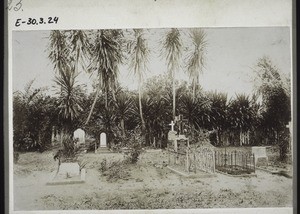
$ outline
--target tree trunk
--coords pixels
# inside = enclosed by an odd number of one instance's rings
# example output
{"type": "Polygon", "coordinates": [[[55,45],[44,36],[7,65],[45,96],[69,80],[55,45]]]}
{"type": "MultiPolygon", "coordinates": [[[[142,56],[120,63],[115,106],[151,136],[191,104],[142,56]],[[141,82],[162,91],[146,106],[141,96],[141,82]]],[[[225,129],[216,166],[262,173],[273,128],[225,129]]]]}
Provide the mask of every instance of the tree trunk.
{"type": "Polygon", "coordinates": [[[142,106],[141,97],[142,99],[141,92],[141,84],[139,80],[139,110],[141,119],[142,127],[142,135],[145,130],[145,122],[143,117],[142,106]]]}
{"type": "Polygon", "coordinates": [[[87,125],[89,121],[91,116],[97,100],[100,92],[100,87],[97,88],[99,89],[97,89],[95,97],[90,111],[87,119],[84,125],[87,125]]]}
{"type": "Polygon", "coordinates": [[[125,138],[125,128],[124,119],[122,118],[120,122],[121,124],[122,133],[124,140],[125,138]]]}
{"type": "Polygon", "coordinates": [[[172,81],[173,95],[173,120],[175,119],[176,113],[176,97],[175,82],[175,71],[173,68],[172,73],[173,74],[172,77],[173,75],[172,79],[173,83],[172,81]]]}
{"type": "Polygon", "coordinates": [[[108,109],[108,88],[105,88],[105,108],[108,109]]]}
{"type": "Polygon", "coordinates": [[[195,100],[195,96],[196,84],[194,80],[193,82],[193,88],[192,97],[193,103],[195,100]]]}
{"type": "Polygon", "coordinates": [[[219,137],[219,133],[217,129],[216,130],[216,145],[219,145],[220,142],[219,137]]]}

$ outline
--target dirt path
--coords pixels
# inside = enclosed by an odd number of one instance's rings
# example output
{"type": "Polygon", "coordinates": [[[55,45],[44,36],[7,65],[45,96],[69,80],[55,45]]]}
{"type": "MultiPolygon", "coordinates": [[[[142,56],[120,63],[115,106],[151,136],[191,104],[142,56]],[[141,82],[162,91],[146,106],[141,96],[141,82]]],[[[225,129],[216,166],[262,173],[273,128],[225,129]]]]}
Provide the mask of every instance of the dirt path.
{"type": "Polygon", "coordinates": [[[217,173],[217,176],[212,178],[186,178],[174,173],[167,168],[162,166],[162,162],[167,160],[167,155],[163,152],[144,153],[141,157],[141,159],[136,166],[130,166],[128,169],[131,175],[128,180],[119,180],[113,183],[109,182],[101,174],[99,170],[100,162],[105,158],[108,160],[117,160],[123,158],[121,154],[86,154],[81,157],[81,161],[86,161],[86,182],[82,184],[47,186],[46,183],[50,180],[51,171],[55,170],[57,162],[53,162],[52,153],[48,152],[43,154],[33,153],[21,154],[19,163],[14,166],[14,200],[15,210],[31,210],[76,209],[146,209],[169,208],[212,208],[235,207],[275,207],[292,206],[292,179],[257,170],[257,177],[231,177],[217,173]]]}

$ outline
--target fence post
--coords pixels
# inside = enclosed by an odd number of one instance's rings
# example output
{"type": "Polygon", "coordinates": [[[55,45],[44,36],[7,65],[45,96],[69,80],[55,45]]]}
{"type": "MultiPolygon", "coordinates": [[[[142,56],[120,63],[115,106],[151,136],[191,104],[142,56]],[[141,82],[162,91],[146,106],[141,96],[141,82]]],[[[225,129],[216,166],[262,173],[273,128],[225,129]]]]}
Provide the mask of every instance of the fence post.
{"type": "Polygon", "coordinates": [[[215,164],[217,164],[217,151],[214,151],[215,164]]]}
{"type": "Polygon", "coordinates": [[[212,152],[213,156],[213,173],[215,173],[215,168],[216,162],[215,157],[216,159],[215,152],[212,152]]]}
{"type": "Polygon", "coordinates": [[[230,154],[231,157],[230,166],[232,172],[233,160],[233,156],[232,151],[230,154]]]}
{"type": "Polygon", "coordinates": [[[196,167],[197,169],[196,160],[196,150],[193,155],[194,163],[194,170],[196,174],[196,167]]]}
{"type": "Polygon", "coordinates": [[[234,157],[235,161],[235,168],[236,166],[236,158],[237,154],[236,153],[237,153],[235,149],[235,158],[234,157]]]}
{"type": "Polygon", "coordinates": [[[255,156],[253,152],[253,164],[254,174],[255,172],[255,156]]]}
{"type": "Polygon", "coordinates": [[[186,169],[188,173],[189,171],[189,150],[187,147],[186,152],[186,169]]]}
{"type": "Polygon", "coordinates": [[[167,148],[168,154],[168,165],[170,165],[170,153],[169,148],[167,148]]]}

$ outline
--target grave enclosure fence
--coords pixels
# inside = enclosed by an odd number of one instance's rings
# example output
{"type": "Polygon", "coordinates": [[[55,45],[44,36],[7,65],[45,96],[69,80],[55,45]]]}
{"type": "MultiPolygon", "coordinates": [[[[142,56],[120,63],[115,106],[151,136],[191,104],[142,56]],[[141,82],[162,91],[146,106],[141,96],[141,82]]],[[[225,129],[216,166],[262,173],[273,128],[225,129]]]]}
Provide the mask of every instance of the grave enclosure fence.
{"type": "Polygon", "coordinates": [[[174,167],[178,169],[188,173],[192,172],[196,173],[199,171],[210,173],[214,173],[215,171],[215,156],[214,158],[215,153],[214,153],[213,149],[207,148],[191,148],[193,149],[188,148],[184,151],[176,151],[172,149],[168,148],[169,162],[169,166],[174,167]]]}
{"type": "Polygon", "coordinates": [[[255,155],[250,153],[240,152],[236,151],[226,152],[226,149],[223,153],[223,151],[215,151],[215,159],[216,169],[223,172],[234,175],[247,174],[255,173],[255,155]]]}
{"type": "Polygon", "coordinates": [[[168,148],[168,152],[169,166],[177,169],[181,171],[189,173],[193,172],[195,173],[199,172],[214,173],[217,171],[222,172],[233,175],[241,175],[255,173],[255,158],[254,154],[235,151],[230,152],[224,151],[216,151],[212,148],[208,148],[188,148],[184,151],[176,151],[173,149],[168,148]]]}

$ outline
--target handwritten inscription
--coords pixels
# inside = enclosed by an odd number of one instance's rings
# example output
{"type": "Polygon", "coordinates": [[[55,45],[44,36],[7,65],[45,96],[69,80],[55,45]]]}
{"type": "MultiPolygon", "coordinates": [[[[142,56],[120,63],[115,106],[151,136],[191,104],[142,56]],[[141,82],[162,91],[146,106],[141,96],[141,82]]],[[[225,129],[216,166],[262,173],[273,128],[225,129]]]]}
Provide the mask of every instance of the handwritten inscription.
{"type": "Polygon", "coordinates": [[[57,24],[59,19],[59,17],[58,17],[54,16],[56,17],[52,17],[42,18],[44,17],[36,18],[31,18],[31,17],[27,19],[24,19],[18,18],[15,23],[15,26],[18,27],[22,25],[38,25],[53,24],[57,24]]]}
{"type": "Polygon", "coordinates": [[[22,0],[8,0],[7,6],[6,9],[10,11],[12,10],[17,11],[22,10],[23,12],[22,5],[23,7],[22,0]]]}

